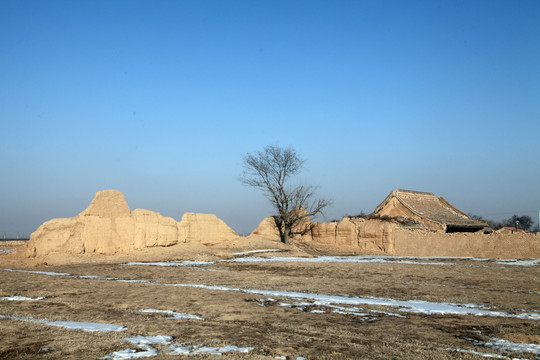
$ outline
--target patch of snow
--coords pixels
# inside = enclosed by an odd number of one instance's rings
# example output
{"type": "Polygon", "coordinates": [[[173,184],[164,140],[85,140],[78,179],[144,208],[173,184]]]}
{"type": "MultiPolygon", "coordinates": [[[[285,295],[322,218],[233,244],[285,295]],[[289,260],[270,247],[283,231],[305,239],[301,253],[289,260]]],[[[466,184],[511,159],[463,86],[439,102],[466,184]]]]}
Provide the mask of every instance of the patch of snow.
{"type": "MultiPolygon", "coordinates": [[[[280,262],[340,262],[363,263],[392,263],[397,264],[430,265],[457,265],[450,261],[461,260],[468,260],[482,262],[489,262],[493,259],[485,258],[463,257],[424,257],[402,256],[394,256],[360,255],[358,256],[323,256],[310,258],[308,257],[250,257],[227,260],[233,262],[265,262],[269,261],[280,262]]],[[[492,263],[522,266],[534,266],[540,264],[540,259],[521,260],[511,259],[501,259],[492,263]]]]}
{"type": "Polygon", "coordinates": [[[121,265],[128,266],[160,266],[177,267],[181,266],[188,267],[209,266],[215,264],[215,261],[189,261],[176,261],[154,262],[130,262],[121,265]]]}
{"type": "Polygon", "coordinates": [[[326,295],[305,293],[286,291],[268,290],[242,289],[241,291],[246,293],[255,294],[271,297],[278,297],[296,299],[307,299],[315,301],[318,305],[333,304],[358,305],[374,305],[392,307],[398,307],[400,311],[430,315],[437,314],[446,315],[444,314],[487,316],[517,318],[535,320],[540,320],[540,315],[536,313],[511,314],[506,312],[481,309],[479,304],[475,307],[470,304],[465,305],[446,303],[441,303],[418,300],[409,300],[402,301],[382,298],[362,297],[349,297],[333,295],[326,295]]]}
{"type": "MultiPolygon", "coordinates": [[[[358,316],[363,318],[367,321],[374,321],[379,319],[372,314],[380,314],[397,317],[406,318],[403,315],[394,313],[374,310],[369,310],[363,313],[363,309],[353,306],[349,307],[330,304],[317,301],[311,302],[291,302],[281,301],[277,305],[283,307],[297,308],[302,311],[308,311],[315,314],[323,314],[328,312],[321,309],[315,309],[311,310],[312,307],[324,307],[329,308],[332,312],[337,314],[358,316]]],[[[268,302],[268,299],[258,299],[262,306],[268,302]]]]}
{"type": "Polygon", "coordinates": [[[400,314],[391,312],[375,310],[370,310],[371,313],[379,314],[383,314],[383,315],[396,317],[401,318],[405,318],[407,317],[400,314]]]}
{"type": "Polygon", "coordinates": [[[165,345],[169,344],[173,340],[172,336],[164,335],[157,335],[155,336],[138,336],[130,337],[122,339],[124,341],[128,341],[137,347],[142,351],[137,351],[133,349],[126,349],[114,352],[105,356],[101,359],[112,359],[114,360],[131,359],[155,356],[160,352],[150,345],[165,345]]]}
{"type": "Polygon", "coordinates": [[[218,355],[222,355],[222,352],[219,351],[219,348],[216,347],[202,346],[192,350],[191,353],[196,354],[205,354],[218,355]]]}
{"type": "Polygon", "coordinates": [[[139,309],[141,310],[136,310],[136,312],[147,313],[153,313],[164,314],[169,315],[169,319],[180,320],[205,320],[201,317],[196,315],[191,314],[174,312],[175,311],[170,310],[148,309],[139,309]]]}
{"type": "Polygon", "coordinates": [[[268,299],[256,299],[255,301],[259,303],[258,305],[262,307],[266,307],[268,303],[269,304],[273,304],[277,302],[277,300],[270,298],[266,298],[268,299]]]}
{"type": "Polygon", "coordinates": [[[41,349],[40,350],[40,351],[45,352],[52,351],[56,350],[56,347],[45,347],[41,349]]]}
{"type": "Polygon", "coordinates": [[[518,343],[512,342],[504,339],[498,338],[489,338],[489,341],[485,342],[481,341],[474,341],[474,345],[477,346],[479,345],[495,349],[501,351],[521,352],[532,353],[537,355],[540,354],[540,345],[536,344],[518,343]]]}
{"type": "MultiPolygon", "coordinates": [[[[400,257],[363,256],[321,256],[312,258],[306,257],[249,257],[226,260],[228,262],[252,263],[269,262],[302,262],[325,263],[382,263],[403,264],[426,265],[445,265],[443,266],[455,265],[454,263],[444,262],[425,262],[410,260],[408,258],[400,257]]],[[[415,258],[413,259],[420,260],[420,258],[415,258]]]]}
{"type": "Polygon", "coordinates": [[[346,315],[352,315],[362,317],[368,317],[371,315],[368,313],[362,312],[362,309],[360,309],[356,307],[349,307],[351,308],[341,306],[329,305],[328,306],[328,307],[333,308],[333,313],[341,314],[346,315]]]}
{"type": "Polygon", "coordinates": [[[122,340],[130,342],[136,345],[147,344],[158,345],[166,345],[170,343],[172,341],[173,337],[168,335],[157,335],[153,336],[136,336],[125,338],[122,340]]]}
{"type": "Polygon", "coordinates": [[[220,351],[225,353],[227,352],[231,352],[248,353],[252,351],[253,351],[254,348],[252,347],[239,347],[232,345],[228,345],[230,346],[225,346],[220,348],[220,351]]]}
{"type": "Polygon", "coordinates": [[[36,319],[32,317],[24,317],[5,315],[0,315],[0,319],[16,320],[21,321],[25,321],[43,324],[45,325],[65,328],[71,330],[78,330],[90,332],[104,332],[121,331],[125,331],[128,329],[122,325],[86,322],[64,321],[50,321],[46,319],[36,319]]]}
{"type": "MultiPolygon", "coordinates": [[[[151,285],[183,287],[188,287],[214,291],[235,291],[260,295],[267,297],[278,297],[283,298],[311,300],[328,304],[365,305],[374,305],[399,308],[400,311],[430,315],[437,314],[446,315],[444,314],[466,315],[485,316],[515,318],[533,320],[540,320],[540,313],[529,313],[511,314],[507,312],[484,309],[479,305],[473,306],[470,304],[464,304],[441,303],[418,300],[408,300],[401,301],[383,298],[365,297],[353,297],[307,293],[273,290],[245,289],[229,287],[230,286],[209,285],[182,283],[161,283],[144,280],[117,279],[114,281],[127,282],[133,282],[151,285]]],[[[7,269],[2,269],[8,271],[17,271],[35,273],[46,275],[63,276],[72,276],[69,274],[7,269]]]]}
{"type": "Polygon", "coordinates": [[[216,355],[221,355],[224,353],[236,352],[243,353],[247,353],[251,352],[255,348],[251,347],[239,347],[232,345],[225,346],[219,347],[212,347],[200,345],[195,345],[175,344],[170,346],[167,352],[168,354],[183,355],[201,354],[216,355]]]}
{"type": "Polygon", "coordinates": [[[157,350],[152,347],[148,346],[146,350],[141,351],[137,352],[136,350],[132,349],[127,349],[116,351],[105,356],[100,359],[111,359],[115,360],[132,359],[155,356],[158,354],[157,350]]]}
{"type": "Polygon", "coordinates": [[[0,300],[17,301],[35,301],[42,300],[45,298],[43,297],[32,298],[21,296],[7,296],[9,297],[4,297],[0,298],[0,300]]]}
{"type": "Polygon", "coordinates": [[[256,250],[241,252],[231,254],[234,256],[239,256],[253,254],[257,253],[276,252],[283,252],[286,250],[282,249],[263,249],[259,250],[256,250]]]}
{"type": "MultiPolygon", "coordinates": [[[[455,265],[454,263],[448,262],[432,261],[434,260],[461,259],[463,258],[427,257],[410,257],[388,256],[380,256],[365,255],[361,256],[331,256],[309,257],[242,257],[234,259],[215,261],[175,261],[153,262],[131,262],[121,265],[132,266],[206,266],[213,265],[220,262],[236,262],[247,263],[270,262],[291,262],[346,263],[383,263],[425,265],[455,265]]],[[[281,252],[286,250],[278,249],[265,249],[234,253],[233,256],[240,256],[266,252],[281,252]]]]}
{"type": "Polygon", "coordinates": [[[496,261],[493,263],[506,265],[523,266],[535,266],[540,264],[540,259],[519,260],[515,259],[500,259],[496,261]]]}
{"type": "MultiPolygon", "coordinates": [[[[487,337],[488,341],[471,338],[465,338],[465,340],[471,341],[475,347],[478,346],[482,346],[494,349],[505,352],[532,353],[536,355],[540,355],[540,345],[537,344],[519,343],[512,342],[501,338],[487,337]]],[[[476,334],[481,335],[481,331],[476,330],[476,334]]],[[[535,358],[540,358],[538,356],[535,358]]]]}
{"type": "Polygon", "coordinates": [[[108,324],[88,322],[63,321],[56,321],[52,322],[48,321],[44,323],[51,326],[63,327],[67,329],[74,330],[79,330],[91,332],[111,332],[124,331],[128,329],[121,325],[112,324],[108,324]]]}
{"type": "Polygon", "coordinates": [[[442,350],[453,351],[463,353],[476,355],[484,357],[502,359],[508,359],[508,357],[499,354],[491,353],[485,353],[472,350],[456,349],[448,348],[446,348],[442,350]]]}
{"type": "Polygon", "coordinates": [[[30,273],[43,275],[58,276],[71,276],[71,274],[65,273],[60,273],[43,271],[39,271],[23,270],[15,269],[3,268],[2,270],[6,271],[13,272],[30,273]]]}
{"type": "Polygon", "coordinates": [[[146,280],[138,279],[116,279],[115,281],[127,283],[150,283],[146,280]]]}
{"type": "Polygon", "coordinates": [[[462,258],[457,258],[460,259],[471,260],[479,262],[485,262],[490,261],[493,259],[487,258],[482,258],[468,257],[464,257],[462,258]]]}
{"type": "Polygon", "coordinates": [[[366,305],[375,305],[400,308],[400,311],[430,315],[436,314],[441,315],[451,314],[458,315],[469,315],[514,318],[533,320],[540,320],[540,314],[536,313],[531,313],[511,314],[506,312],[481,309],[482,305],[464,304],[441,303],[418,300],[408,300],[400,301],[391,299],[368,297],[350,297],[335,295],[329,295],[273,290],[244,289],[222,286],[210,285],[179,283],[170,284],[164,283],[154,283],[148,282],[148,284],[156,285],[182,287],[189,287],[217,291],[236,291],[268,297],[278,297],[283,298],[311,300],[316,301],[318,305],[327,304],[366,305]]]}
{"type": "Polygon", "coordinates": [[[241,292],[244,291],[243,289],[230,287],[229,286],[209,285],[197,284],[175,283],[151,283],[149,284],[158,285],[168,286],[181,287],[187,287],[216,291],[237,291],[241,292]]]}
{"type": "Polygon", "coordinates": [[[74,276],[74,277],[82,279],[89,279],[106,280],[120,280],[119,278],[105,277],[97,275],[81,275],[77,276],[74,276]]]}
{"type": "Polygon", "coordinates": [[[192,353],[193,346],[180,344],[174,344],[176,345],[171,345],[168,350],[169,355],[170,354],[181,355],[187,355],[192,353]]]}

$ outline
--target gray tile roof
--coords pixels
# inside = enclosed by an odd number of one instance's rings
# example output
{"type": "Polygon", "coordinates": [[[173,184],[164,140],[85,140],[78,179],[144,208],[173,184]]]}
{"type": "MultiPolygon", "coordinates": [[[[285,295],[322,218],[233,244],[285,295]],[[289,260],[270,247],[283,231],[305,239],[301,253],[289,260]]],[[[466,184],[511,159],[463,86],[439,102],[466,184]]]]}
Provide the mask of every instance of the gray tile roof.
{"type": "Polygon", "coordinates": [[[487,226],[487,222],[472,219],[466,214],[454,207],[442,197],[437,198],[434,194],[430,193],[398,189],[395,190],[377,207],[376,212],[387,204],[391,198],[395,198],[406,208],[414,214],[426,220],[442,224],[453,227],[476,228],[481,228],[487,226]]]}

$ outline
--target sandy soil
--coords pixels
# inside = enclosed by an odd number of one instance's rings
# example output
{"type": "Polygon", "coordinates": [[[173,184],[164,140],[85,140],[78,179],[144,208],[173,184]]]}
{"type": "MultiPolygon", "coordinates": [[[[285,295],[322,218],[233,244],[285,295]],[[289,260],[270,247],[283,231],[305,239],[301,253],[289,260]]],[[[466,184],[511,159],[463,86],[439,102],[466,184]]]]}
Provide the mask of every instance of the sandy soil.
{"type": "MultiPolygon", "coordinates": [[[[118,350],[137,347],[121,339],[136,335],[168,335],[173,337],[172,343],[193,345],[254,347],[250,354],[226,353],[220,359],[273,359],[279,356],[289,359],[355,359],[359,358],[378,359],[482,359],[480,355],[462,352],[471,351],[534,359],[536,355],[491,348],[480,344],[494,338],[520,343],[540,344],[540,320],[514,317],[462,315],[434,315],[407,312],[400,308],[376,305],[361,305],[357,311],[368,315],[342,314],[327,306],[299,304],[304,301],[250,293],[230,289],[254,289],[288,291],[355,297],[371,297],[401,300],[422,300],[441,303],[479,304],[493,310],[515,315],[527,313],[537,314],[540,309],[540,266],[514,266],[468,259],[420,260],[415,263],[330,263],[274,262],[251,263],[223,262],[197,267],[129,266],[97,263],[24,268],[30,271],[41,271],[72,274],[76,276],[55,276],[41,273],[6,271],[0,257],[0,297],[19,296],[45,299],[32,301],[16,301],[0,300],[0,315],[12,317],[0,319],[0,359],[97,359],[118,350]],[[34,322],[17,320],[13,317],[69,321],[93,322],[124,325],[127,331],[102,333],[68,330],[34,322]],[[201,316],[204,320],[172,320],[165,314],[136,312],[142,309],[169,310],[201,316]],[[171,285],[174,284],[195,284],[222,286],[214,289],[171,285]],[[141,280],[141,282],[124,282],[117,279],[141,280]],[[89,275],[115,279],[95,279],[89,275]]],[[[153,359],[172,359],[174,355],[165,354],[169,345],[152,345],[161,353],[153,359]]],[[[215,358],[213,355],[193,355],[197,358],[215,358]]]]}

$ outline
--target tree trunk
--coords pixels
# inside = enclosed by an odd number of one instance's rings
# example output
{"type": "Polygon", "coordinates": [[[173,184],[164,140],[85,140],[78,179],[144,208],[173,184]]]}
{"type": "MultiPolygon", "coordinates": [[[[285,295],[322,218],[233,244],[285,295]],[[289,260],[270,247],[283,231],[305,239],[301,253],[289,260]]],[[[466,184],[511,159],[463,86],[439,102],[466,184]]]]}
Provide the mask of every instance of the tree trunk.
{"type": "Polygon", "coordinates": [[[283,233],[282,231],[281,237],[281,241],[286,244],[290,244],[291,243],[290,236],[290,229],[285,226],[284,225],[283,233]]]}

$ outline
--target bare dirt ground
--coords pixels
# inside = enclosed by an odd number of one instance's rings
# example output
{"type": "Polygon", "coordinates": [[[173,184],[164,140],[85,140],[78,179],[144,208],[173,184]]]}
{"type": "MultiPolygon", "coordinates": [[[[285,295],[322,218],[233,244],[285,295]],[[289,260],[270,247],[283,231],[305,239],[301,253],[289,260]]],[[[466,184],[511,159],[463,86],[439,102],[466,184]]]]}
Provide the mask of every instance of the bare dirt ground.
{"type": "MultiPolygon", "coordinates": [[[[355,263],[311,262],[219,262],[203,266],[128,266],[117,264],[85,264],[26,268],[29,272],[6,271],[6,266],[0,266],[0,297],[21,296],[42,300],[26,301],[0,300],[0,359],[98,359],[118,350],[137,347],[121,339],[132,336],[169,335],[176,344],[215,346],[233,345],[254,348],[250,353],[224,353],[220,359],[481,359],[480,353],[497,354],[511,358],[538,359],[538,354],[494,348],[484,345],[494,338],[519,343],[540,344],[540,320],[517,316],[525,313],[539,314],[540,306],[540,266],[515,266],[469,259],[419,259],[411,263],[389,262],[355,263]],[[483,305],[487,309],[516,316],[484,316],[409,312],[400,307],[376,305],[356,305],[352,308],[330,307],[310,300],[242,291],[247,289],[270,290],[342,296],[346,298],[382,298],[402,301],[419,300],[442,303],[483,305]],[[124,325],[128,330],[104,333],[70,330],[31,321],[19,320],[29,318],[53,321],[79,321],[124,325]],[[175,320],[165,314],[137,312],[142,309],[168,310],[196,315],[203,318],[175,320]],[[72,275],[54,275],[49,273],[63,273],[72,275]]],[[[183,358],[167,353],[168,345],[153,345],[159,353],[154,359],[183,358]]],[[[211,354],[192,355],[193,358],[216,358],[211,354]]]]}

